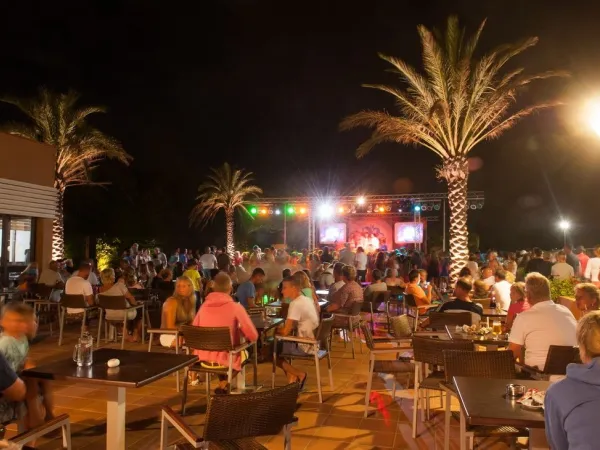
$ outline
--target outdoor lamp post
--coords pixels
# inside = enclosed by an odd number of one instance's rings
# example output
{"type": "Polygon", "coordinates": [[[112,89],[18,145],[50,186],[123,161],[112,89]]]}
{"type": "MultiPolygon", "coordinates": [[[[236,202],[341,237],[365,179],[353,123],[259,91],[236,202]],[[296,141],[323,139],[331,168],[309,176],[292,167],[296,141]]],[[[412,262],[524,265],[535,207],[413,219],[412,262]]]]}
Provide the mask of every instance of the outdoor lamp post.
{"type": "Polygon", "coordinates": [[[586,117],[587,117],[587,121],[591,129],[600,137],[600,99],[594,99],[589,102],[587,106],[586,117]]]}
{"type": "Polygon", "coordinates": [[[569,221],[564,219],[562,219],[559,223],[558,225],[561,230],[563,231],[564,245],[568,244],[567,243],[567,232],[570,228],[571,225],[569,221]]]}

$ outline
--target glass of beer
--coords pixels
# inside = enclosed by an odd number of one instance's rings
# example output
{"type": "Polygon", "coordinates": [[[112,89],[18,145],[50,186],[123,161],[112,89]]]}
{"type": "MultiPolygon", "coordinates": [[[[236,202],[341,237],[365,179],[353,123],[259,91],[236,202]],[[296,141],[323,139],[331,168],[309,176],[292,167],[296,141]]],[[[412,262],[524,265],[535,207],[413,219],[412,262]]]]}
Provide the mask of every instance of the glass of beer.
{"type": "Polygon", "coordinates": [[[497,339],[499,334],[503,333],[502,332],[502,328],[501,323],[499,320],[494,320],[492,326],[492,332],[494,336],[494,339],[497,339]]]}

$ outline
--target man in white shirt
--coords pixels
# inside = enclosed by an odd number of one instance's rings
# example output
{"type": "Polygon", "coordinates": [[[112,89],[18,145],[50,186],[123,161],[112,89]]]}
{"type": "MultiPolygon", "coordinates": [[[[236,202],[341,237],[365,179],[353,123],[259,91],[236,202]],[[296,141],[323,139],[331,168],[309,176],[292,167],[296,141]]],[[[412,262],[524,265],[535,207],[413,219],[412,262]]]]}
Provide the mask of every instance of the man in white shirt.
{"type": "Polygon", "coordinates": [[[330,263],[323,264],[324,270],[319,277],[319,284],[322,289],[329,289],[329,287],[335,283],[335,279],[333,273],[333,269],[330,263]]]}
{"type": "Polygon", "coordinates": [[[380,270],[376,269],[372,271],[372,277],[373,281],[364,291],[364,301],[371,301],[371,296],[376,292],[386,292],[388,289],[387,284],[383,280],[383,275],[380,270]]]}
{"type": "Polygon", "coordinates": [[[366,281],[366,276],[368,259],[367,255],[362,247],[358,247],[355,256],[354,265],[355,265],[359,280],[357,281],[362,282],[366,281]]]}
{"type": "Polygon", "coordinates": [[[482,270],[482,280],[486,285],[488,288],[492,288],[490,287],[495,284],[495,278],[492,269],[488,267],[484,267],[482,270]]]}
{"type": "Polygon", "coordinates": [[[331,301],[332,297],[345,283],[342,276],[342,269],[344,266],[344,264],[340,262],[334,265],[333,272],[334,282],[329,288],[328,301],[331,301]]]}
{"type": "Polygon", "coordinates": [[[50,296],[50,300],[55,301],[60,301],[60,295],[65,285],[64,281],[62,277],[58,271],[58,265],[57,261],[51,261],[46,269],[42,272],[38,281],[39,284],[43,284],[54,288],[50,296]]]}
{"type": "Polygon", "coordinates": [[[562,280],[569,280],[575,276],[574,270],[572,266],[566,262],[567,257],[564,251],[562,251],[557,254],[557,262],[552,266],[551,273],[553,279],[562,280]]]}
{"type": "Polygon", "coordinates": [[[495,283],[492,287],[491,294],[495,299],[497,304],[501,305],[502,310],[507,311],[510,305],[511,301],[510,295],[511,285],[506,279],[506,271],[503,269],[497,269],[495,273],[495,283]]]}
{"type": "MultiPolygon", "coordinates": [[[[86,265],[90,267],[90,269],[89,273],[87,277],[85,277],[89,283],[93,286],[99,286],[99,282],[98,278],[94,272],[93,267],[93,260],[89,259],[90,260],[83,260],[82,265],[86,265]]],[[[75,277],[79,276],[80,277],[84,277],[78,273],[81,269],[80,265],[80,269],[74,272],[73,275],[75,277]]]]}
{"type": "Polygon", "coordinates": [[[206,279],[210,279],[210,271],[216,268],[217,264],[217,260],[215,255],[211,251],[210,247],[206,247],[205,252],[200,258],[200,262],[202,266],[202,270],[203,274],[206,279]]]}
{"type": "Polygon", "coordinates": [[[577,346],[576,331],[577,323],[572,313],[566,307],[554,303],[550,298],[550,284],[547,278],[536,272],[529,273],[525,279],[527,298],[532,308],[517,315],[513,323],[509,339],[509,348],[513,353],[516,359],[521,359],[522,348],[526,348],[524,362],[528,366],[535,366],[543,371],[550,345],[577,346]]]}
{"type": "MultiPolygon", "coordinates": [[[[91,266],[86,263],[82,263],[77,271],[77,275],[73,274],[67,281],[65,285],[65,294],[72,295],[83,295],[85,300],[88,305],[92,306],[95,304],[94,299],[94,294],[92,286],[87,279],[91,272],[91,266]]],[[[81,313],[85,310],[76,308],[67,308],[67,313],[72,314],[81,313]]],[[[87,330],[89,323],[89,317],[86,317],[86,321],[84,328],[87,330]]]]}
{"type": "Polygon", "coordinates": [[[355,253],[351,250],[349,242],[345,243],[345,247],[340,253],[340,262],[346,265],[353,265],[354,263],[355,257],[355,253]]]}
{"type": "MultiPolygon", "coordinates": [[[[302,295],[303,277],[298,273],[283,280],[283,297],[293,299],[290,304],[284,327],[277,330],[277,334],[284,336],[290,336],[295,328],[297,337],[311,339],[315,339],[314,332],[319,326],[319,317],[313,300],[302,295]]],[[[307,344],[280,341],[281,346],[278,349],[277,365],[285,372],[290,383],[299,382],[303,385],[307,375],[290,364],[280,355],[291,356],[296,355],[305,356],[314,352],[314,346],[307,344]]]]}
{"type": "MultiPolygon", "coordinates": [[[[156,247],[154,250],[154,256],[156,261],[164,267],[162,268],[166,268],[168,263],[167,258],[165,253],[161,252],[161,248],[156,247]]],[[[158,264],[157,265],[155,261],[155,266],[159,265],[158,264]]]]}

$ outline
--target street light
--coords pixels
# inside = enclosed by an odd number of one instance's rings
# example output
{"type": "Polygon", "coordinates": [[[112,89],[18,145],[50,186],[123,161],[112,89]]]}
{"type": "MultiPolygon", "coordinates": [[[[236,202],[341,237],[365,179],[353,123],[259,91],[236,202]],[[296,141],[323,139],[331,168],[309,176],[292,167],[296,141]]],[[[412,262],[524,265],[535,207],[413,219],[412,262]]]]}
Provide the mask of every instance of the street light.
{"type": "Polygon", "coordinates": [[[567,231],[570,229],[571,225],[569,221],[564,219],[562,219],[559,223],[558,225],[561,230],[563,230],[564,245],[568,244],[567,243],[567,231]]]}
{"type": "Polygon", "coordinates": [[[600,136],[600,99],[595,99],[588,102],[586,114],[588,123],[591,128],[594,132],[600,136]]]}

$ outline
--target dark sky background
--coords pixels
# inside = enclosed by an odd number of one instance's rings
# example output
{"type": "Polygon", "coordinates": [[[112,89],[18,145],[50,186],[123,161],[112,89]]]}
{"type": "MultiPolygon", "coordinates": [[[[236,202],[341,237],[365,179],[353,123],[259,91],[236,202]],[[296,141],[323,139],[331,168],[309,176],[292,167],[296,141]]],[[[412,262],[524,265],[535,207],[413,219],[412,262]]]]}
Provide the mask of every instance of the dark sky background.
{"type": "MultiPolygon", "coordinates": [[[[573,73],[570,79],[539,83],[523,96],[523,101],[560,97],[569,105],[525,120],[499,139],[479,145],[471,155],[483,164],[470,176],[470,189],[486,191],[485,208],[469,216],[469,229],[481,235],[482,247],[558,246],[563,239],[555,224],[561,214],[574,222],[573,241],[590,246],[599,243],[600,139],[590,135],[578,115],[584,99],[600,93],[600,7],[589,1],[549,2],[545,0],[432,1],[367,0],[319,1],[226,0],[185,2],[104,0],[80,2],[4,2],[0,9],[2,54],[1,93],[31,96],[41,84],[57,90],[77,89],[86,103],[107,105],[110,113],[94,118],[94,124],[120,140],[135,160],[128,169],[108,162],[96,174],[96,179],[112,181],[110,188],[75,188],[67,193],[67,237],[81,234],[121,236],[128,240],[155,237],[166,246],[194,246],[222,240],[222,219],[203,231],[189,229],[187,220],[198,186],[209,168],[227,162],[254,172],[256,180],[268,196],[337,193],[343,194],[368,193],[444,192],[447,187],[434,179],[435,155],[426,149],[384,144],[359,162],[354,156],[355,147],[369,134],[364,130],[341,134],[337,128],[341,118],[365,108],[394,109],[391,96],[361,87],[362,83],[398,83],[376,52],[398,56],[418,67],[420,54],[416,25],[444,26],[447,15],[456,13],[471,31],[487,16],[488,21],[479,52],[530,35],[540,36],[540,43],[515,61],[529,70],[565,69],[573,73]]],[[[12,108],[0,105],[0,119],[19,118],[12,108]]]]}

